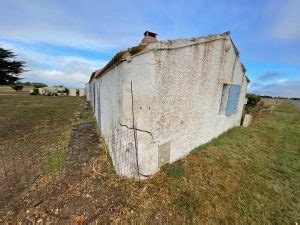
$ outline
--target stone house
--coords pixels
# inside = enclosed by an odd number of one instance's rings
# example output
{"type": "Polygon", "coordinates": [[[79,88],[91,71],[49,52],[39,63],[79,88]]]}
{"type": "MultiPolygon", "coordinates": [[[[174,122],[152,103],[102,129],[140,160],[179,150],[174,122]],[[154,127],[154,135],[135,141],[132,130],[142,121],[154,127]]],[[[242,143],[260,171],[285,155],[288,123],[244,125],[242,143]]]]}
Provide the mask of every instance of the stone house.
{"type": "Polygon", "coordinates": [[[69,96],[85,96],[85,89],[83,88],[69,88],[69,96]]]}
{"type": "Polygon", "coordinates": [[[73,88],[69,88],[69,96],[76,96],[77,94],[76,93],[77,89],[73,88]]]}
{"type": "Polygon", "coordinates": [[[240,125],[243,109],[246,102],[245,96],[249,80],[246,75],[246,71],[239,59],[239,53],[230,37],[230,32],[200,37],[162,41],[157,41],[157,34],[146,31],[143,39],[139,45],[117,53],[105,67],[92,73],[90,80],[86,87],[87,98],[92,104],[99,128],[104,137],[117,173],[123,176],[144,178],[156,173],[163,165],[177,161],[187,155],[196,147],[206,143],[229,129],[240,125]],[[138,143],[133,143],[133,138],[127,141],[120,139],[120,148],[110,140],[117,140],[117,137],[127,130],[132,130],[133,122],[136,129],[135,139],[138,143]],[[135,151],[135,161],[125,170],[118,166],[130,153],[135,151]],[[124,157],[115,157],[120,154],[124,157]]]}

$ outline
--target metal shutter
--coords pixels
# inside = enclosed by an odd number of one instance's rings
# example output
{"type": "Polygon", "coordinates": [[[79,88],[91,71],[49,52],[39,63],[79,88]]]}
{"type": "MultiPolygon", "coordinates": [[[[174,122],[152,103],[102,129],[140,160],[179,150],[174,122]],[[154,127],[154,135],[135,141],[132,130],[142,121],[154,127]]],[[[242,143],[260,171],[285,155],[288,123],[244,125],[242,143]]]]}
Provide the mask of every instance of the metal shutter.
{"type": "Polygon", "coordinates": [[[240,92],[240,85],[230,85],[229,93],[228,98],[226,110],[226,116],[228,116],[232,115],[236,113],[238,103],[240,92]]]}

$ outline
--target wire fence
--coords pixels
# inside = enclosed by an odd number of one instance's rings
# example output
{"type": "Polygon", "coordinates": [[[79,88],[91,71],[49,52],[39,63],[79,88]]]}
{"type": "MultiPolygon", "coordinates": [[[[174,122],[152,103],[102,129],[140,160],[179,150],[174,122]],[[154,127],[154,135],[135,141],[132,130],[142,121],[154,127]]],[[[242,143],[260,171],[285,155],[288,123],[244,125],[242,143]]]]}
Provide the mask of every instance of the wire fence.
{"type": "Polygon", "coordinates": [[[132,129],[128,129],[114,135],[106,137],[104,137],[105,141],[106,144],[110,152],[113,164],[117,174],[121,176],[132,177],[137,177],[138,173],[137,162],[136,152],[134,138],[134,130],[132,129]]]}
{"type": "MultiPolygon", "coordinates": [[[[16,183],[26,185],[34,182],[35,178],[47,172],[59,172],[66,176],[83,176],[91,173],[93,161],[98,157],[100,153],[97,156],[95,153],[85,152],[83,148],[75,147],[74,146],[66,151],[50,152],[35,150],[25,152],[17,150],[13,150],[10,146],[6,149],[0,149],[0,183],[6,182],[11,183],[16,183]]],[[[138,174],[136,153],[134,143],[134,129],[127,129],[123,131],[111,136],[104,137],[105,143],[108,149],[114,167],[117,174],[121,176],[137,178],[138,174]]]]}
{"type": "Polygon", "coordinates": [[[60,152],[44,154],[40,151],[34,150],[30,152],[26,152],[15,150],[10,147],[6,149],[1,149],[0,154],[0,182],[9,182],[13,183],[16,182],[21,183],[19,182],[25,183],[32,182],[33,178],[42,174],[46,172],[46,171],[59,170],[64,160],[65,154],[60,152]]]}

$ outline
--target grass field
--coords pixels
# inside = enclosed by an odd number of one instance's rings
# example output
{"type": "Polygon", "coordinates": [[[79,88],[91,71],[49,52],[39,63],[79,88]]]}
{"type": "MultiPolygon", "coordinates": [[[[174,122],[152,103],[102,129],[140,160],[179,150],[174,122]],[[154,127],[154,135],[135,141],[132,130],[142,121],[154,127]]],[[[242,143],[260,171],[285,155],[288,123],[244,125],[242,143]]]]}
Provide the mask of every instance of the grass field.
{"type": "MultiPolygon", "coordinates": [[[[71,121],[73,114],[79,107],[79,98],[75,97],[32,96],[29,92],[32,88],[26,88],[21,92],[17,92],[6,86],[0,86],[0,152],[2,159],[6,164],[7,178],[4,183],[0,181],[0,188],[1,192],[0,203],[0,209],[10,201],[16,197],[24,187],[24,185],[11,184],[15,182],[20,183],[13,172],[14,168],[16,173],[20,174],[24,172],[24,165],[31,161],[36,160],[37,158],[45,156],[45,161],[48,154],[63,159],[66,146],[69,140],[70,132],[72,125],[71,121]],[[15,161],[15,165],[12,164],[12,154],[14,154],[15,161]],[[22,155],[23,162],[17,159],[22,155]],[[13,186],[10,189],[7,185],[13,186]],[[7,191],[8,187],[10,191],[7,191]]],[[[63,160],[56,160],[48,163],[46,170],[52,171],[62,166],[63,160]]],[[[3,165],[1,160],[1,177],[2,179],[3,165]]],[[[30,171],[36,170],[33,167],[30,171]]],[[[29,170],[29,168],[27,173],[30,177],[29,170]]]]}
{"type": "MultiPolygon", "coordinates": [[[[162,170],[152,178],[141,182],[120,179],[112,172],[103,177],[93,176],[77,185],[72,184],[72,190],[76,190],[74,198],[68,197],[68,202],[76,203],[77,198],[89,195],[88,204],[81,207],[96,206],[102,210],[94,219],[99,222],[106,220],[114,221],[163,222],[182,223],[188,221],[192,223],[206,222],[208,223],[231,222],[289,224],[300,222],[299,213],[300,185],[300,111],[283,99],[271,115],[267,109],[247,128],[238,127],[234,128],[207,144],[193,150],[192,154],[174,164],[165,166],[162,170]],[[105,201],[109,206],[102,209],[101,206],[106,205],[100,201],[105,201]],[[94,188],[93,192],[89,191],[94,188]]],[[[37,146],[43,149],[64,148],[67,142],[71,124],[70,119],[79,105],[77,98],[59,97],[31,96],[24,93],[14,95],[6,95],[0,94],[0,101],[1,145],[10,145],[22,149],[31,149],[37,146]]],[[[63,193],[56,193],[62,200],[63,205],[68,203],[63,199],[74,194],[70,191],[63,193]]],[[[56,200],[53,192],[51,201],[56,200]]],[[[43,204],[48,204],[47,199],[43,204]]],[[[108,167],[112,166],[106,163],[108,167]]]]}
{"type": "Polygon", "coordinates": [[[79,107],[78,102],[79,98],[73,97],[32,96],[30,95],[28,89],[21,92],[16,92],[8,87],[0,86],[0,139],[1,147],[5,149],[11,148],[15,150],[30,151],[37,149],[41,150],[45,149],[65,147],[65,143],[68,139],[71,126],[71,121],[73,114],[79,107]]]}
{"type": "Polygon", "coordinates": [[[134,216],[139,215],[147,220],[154,216],[164,220],[168,217],[171,221],[182,222],[188,220],[194,222],[248,222],[286,224],[299,222],[300,176],[300,112],[287,101],[281,101],[281,103],[272,114],[266,111],[248,128],[237,127],[230,130],[216,139],[205,145],[195,149],[192,154],[175,164],[166,166],[163,171],[150,181],[148,193],[141,199],[132,196],[128,202],[136,202],[138,206],[134,216]]]}

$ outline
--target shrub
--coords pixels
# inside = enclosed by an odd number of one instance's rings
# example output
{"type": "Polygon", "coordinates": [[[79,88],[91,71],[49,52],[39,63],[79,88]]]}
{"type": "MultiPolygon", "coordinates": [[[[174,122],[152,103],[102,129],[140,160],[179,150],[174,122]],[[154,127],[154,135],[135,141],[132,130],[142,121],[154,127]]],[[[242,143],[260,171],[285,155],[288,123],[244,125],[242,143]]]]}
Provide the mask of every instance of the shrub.
{"type": "Polygon", "coordinates": [[[47,85],[42,83],[34,83],[33,87],[34,86],[36,88],[40,88],[47,87],[47,85]]]}
{"type": "Polygon", "coordinates": [[[79,90],[77,88],[76,92],[76,96],[79,96],[79,90]]]}
{"type": "Polygon", "coordinates": [[[34,88],[30,94],[33,95],[39,95],[39,91],[38,88],[34,88]]]}
{"type": "Polygon", "coordinates": [[[253,94],[247,94],[246,96],[248,99],[247,106],[251,106],[252,107],[256,106],[259,101],[260,101],[261,97],[259,95],[253,94]]]}
{"type": "Polygon", "coordinates": [[[16,91],[21,91],[22,90],[24,86],[21,84],[17,84],[10,86],[16,91]]]}
{"type": "Polygon", "coordinates": [[[69,94],[69,89],[65,88],[64,90],[58,90],[57,93],[64,93],[69,94]]]}

